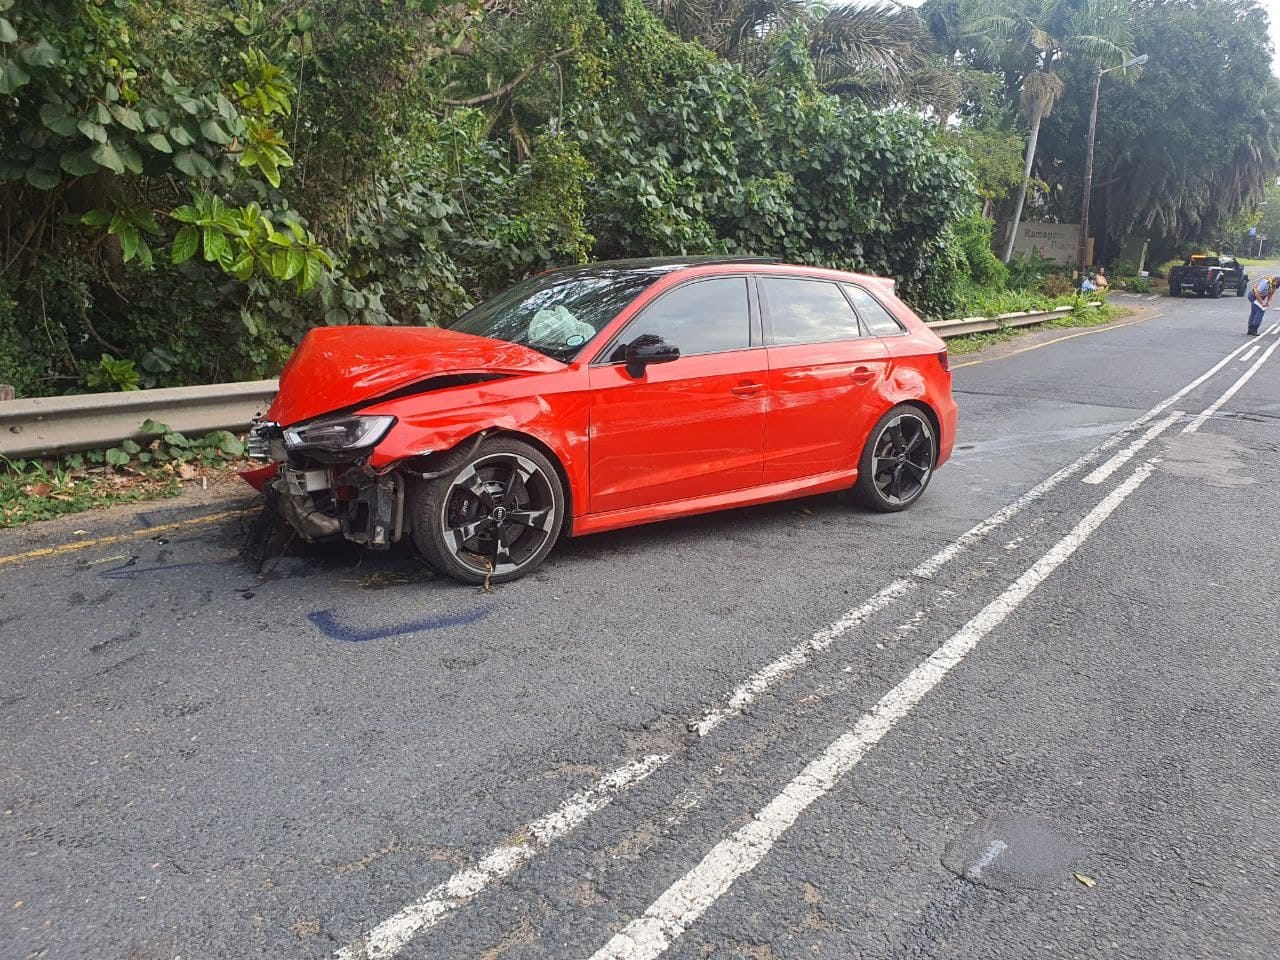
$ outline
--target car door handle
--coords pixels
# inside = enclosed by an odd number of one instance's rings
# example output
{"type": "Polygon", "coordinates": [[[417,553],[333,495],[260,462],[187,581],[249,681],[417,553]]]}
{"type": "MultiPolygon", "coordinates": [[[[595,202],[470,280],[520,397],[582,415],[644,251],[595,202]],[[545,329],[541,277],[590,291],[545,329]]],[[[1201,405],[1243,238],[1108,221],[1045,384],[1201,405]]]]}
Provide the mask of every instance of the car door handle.
{"type": "Polygon", "coordinates": [[[857,385],[865,385],[873,381],[876,376],[875,371],[868,367],[864,366],[860,366],[853,369],[849,375],[852,382],[857,385]]]}
{"type": "Polygon", "coordinates": [[[737,396],[747,398],[757,395],[763,388],[763,384],[757,383],[743,383],[731,388],[732,392],[737,396]]]}

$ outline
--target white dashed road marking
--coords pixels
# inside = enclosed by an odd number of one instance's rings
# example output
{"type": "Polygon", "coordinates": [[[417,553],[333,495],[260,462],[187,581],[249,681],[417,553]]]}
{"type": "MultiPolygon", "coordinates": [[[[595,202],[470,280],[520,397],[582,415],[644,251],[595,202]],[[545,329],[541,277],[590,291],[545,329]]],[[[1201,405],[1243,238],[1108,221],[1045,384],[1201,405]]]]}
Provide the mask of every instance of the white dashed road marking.
{"type": "Polygon", "coordinates": [[[384,960],[393,956],[422,930],[434,925],[492,884],[532,859],[536,853],[576,828],[592,814],[606,807],[615,796],[645,779],[669,759],[666,755],[651,755],[629,763],[600,779],[590,788],[569,798],[555,812],[527,824],[525,841],[495,848],[474,866],[459,871],[432,889],[422,898],[376,926],[361,939],[335,953],[336,960],[384,960]]]}
{"type": "Polygon", "coordinates": [[[1212,416],[1245,385],[1280,346],[1280,340],[1271,345],[1247,371],[1238,379],[1209,407],[1184,427],[1182,434],[1192,434],[1197,432],[1204,422],[1212,416]]]}
{"type": "Polygon", "coordinates": [[[1154,425],[1128,446],[1116,454],[1109,460],[1081,479],[1083,483],[1096,485],[1104,481],[1127,462],[1138,452],[1185,415],[1183,411],[1177,411],[1154,425]]]}
{"type": "Polygon", "coordinates": [[[714,847],[699,864],[668,888],[642,916],[630,922],[592,956],[591,960],[656,960],[743,875],[755,868],[807,808],[828,792],[989,634],[1005,620],[1058,568],[1062,565],[1151,474],[1158,460],[1147,461],[1103,500],[1017,580],[893,688],[848,731],[806,766],[782,791],[747,824],[714,847]]]}

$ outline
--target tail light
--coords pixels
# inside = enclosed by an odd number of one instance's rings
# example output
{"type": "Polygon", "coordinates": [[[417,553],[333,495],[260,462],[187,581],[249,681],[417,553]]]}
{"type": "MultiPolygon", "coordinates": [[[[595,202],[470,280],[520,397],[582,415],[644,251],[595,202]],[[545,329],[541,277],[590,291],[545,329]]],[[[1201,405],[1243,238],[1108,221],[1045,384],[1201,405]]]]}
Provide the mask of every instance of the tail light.
{"type": "Polygon", "coordinates": [[[948,351],[944,349],[944,350],[937,354],[937,357],[941,367],[944,372],[950,372],[949,357],[948,351]]]}

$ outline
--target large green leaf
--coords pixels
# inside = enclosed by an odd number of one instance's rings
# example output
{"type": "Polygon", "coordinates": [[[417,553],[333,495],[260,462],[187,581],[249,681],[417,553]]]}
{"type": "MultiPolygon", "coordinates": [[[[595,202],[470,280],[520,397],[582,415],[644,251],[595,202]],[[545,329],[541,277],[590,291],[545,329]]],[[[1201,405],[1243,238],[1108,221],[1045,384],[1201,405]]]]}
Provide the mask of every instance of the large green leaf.
{"type": "Polygon", "coordinates": [[[59,164],[65,172],[73,176],[87,176],[97,172],[100,168],[99,164],[92,157],[93,148],[71,152],[64,152],[59,157],[59,164]]]}
{"type": "Polygon", "coordinates": [[[128,262],[136,256],[141,239],[134,227],[126,223],[120,225],[114,232],[120,241],[124,262],[128,262]]]}
{"type": "Polygon", "coordinates": [[[172,147],[167,137],[163,134],[158,132],[149,134],[144,138],[146,143],[156,150],[163,153],[169,154],[173,152],[172,147]]]}
{"type": "Polygon", "coordinates": [[[40,38],[37,42],[23,49],[21,54],[25,63],[32,67],[39,68],[47,68],[55,66],[61,60],[61,55],[57,48],[53,47],[46,39],[40,38]]]}
{"type": "Polygon", "coordinates": [[[76,120],[68,115],[65,104],[58,102],[45,102],[40,109],[41,122],[49,129],[65,137],[73,136],[76,132],[77,126],[76,120]]]}
{"type": "Polygon", "coordinates": [[[197,176],[196,155],[192,150],[183,150],[175,154],[173,160],[174,166],[181,172],[189,176],[193,177],[197,176]]]}
{"type": "Polygon", "coordinates": [[[214,118],[208,118],[200,124],[201,133],[209,140],[220,145],[226,145],[231,143],[232,139],[222,126],[214,118]]]}
{"type": "Polygon", "coordinates": [[[62,181],[58,173],[34,167],[27,170],[25,176],[28,183],[41,190],[52,190],[62,181]]]}
{"type": "Polygon", "coordinates": [[[102,166],[107,168],[118,174],[123,174],[125,170],[125,161],[110,142],[100,144],[92,150],[92,158],[102,166]]]}
{"type": "Polygon", "coordinates": [[[16,60],[8,60],[0,70],[0,94],[12,94],[29,82],[30,76],[16,60]]]}
{"type": "Polygon", "coordinates": [[[179,264],[188,260],[196,253],[199,245],[199,233],[196,227],[187,224],[180,229],[174,239],[171,254],[172,263],[179,264]]]}
{"type": "Polygon", "coordinates": [[[79,121],[77,125],[80,132],[87,138],[97,143],[105,143],[107,140],[107,132],[104,126],[86,118],[79,121]]]}
{"type": "Polygon", "coordinates": [[[142,133],[145,129],[141,115],[136,111],[130,108],[121,106],[114,103],[110,108],[112,116],[123,126],[135,132],[142,133]]]}
{"type": "Polygon", "coordinates": [[[10,44],[17,41],[18,35],[15,29],[8,19],[0,16],[0,43],[10,44]]]}

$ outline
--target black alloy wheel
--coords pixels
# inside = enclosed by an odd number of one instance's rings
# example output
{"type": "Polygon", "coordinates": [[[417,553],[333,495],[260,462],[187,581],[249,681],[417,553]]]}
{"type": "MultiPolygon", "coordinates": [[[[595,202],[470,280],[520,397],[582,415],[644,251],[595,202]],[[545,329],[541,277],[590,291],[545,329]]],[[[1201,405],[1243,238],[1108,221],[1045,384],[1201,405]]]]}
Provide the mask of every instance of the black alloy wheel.
{"type": "Polygon", "coordinates": [[[1247,284],[1244,278],[1242,278],[1237,285],[1235,293],[1236,297],[1245,297],[1247,290],[1247,284]]]}
{"type": "Polygon", "coordinates": [[[923,410],[913,405],[905,404],[892,409],[882,417],[870,434],[859,463],[859,476],[853,492],[858,501],[874,510],[892,512],[906,509],[922,495],[932,476],[936,462],[938,441],[932,422],[923,410]]]}
{"type": "Polygon", "coordinates": [[[1215,299],[1223,297],[1224,289],[1224,281],[1222,277],[1219,277],[1212,289],[1212,295],[1215,299]]]}
{"type": "Polygon", "coordinates": [[[421,486],[414,507],[414,538],[420,550],[434,569],[466,583],[507,582],[521,577],[539,565],[557,541],[565,515],[564,495],[558,474],[546,457],[532,446],[515,439],[497,438],[482,443],[471,455],[461,457],[454,468],[421,486]]]}

